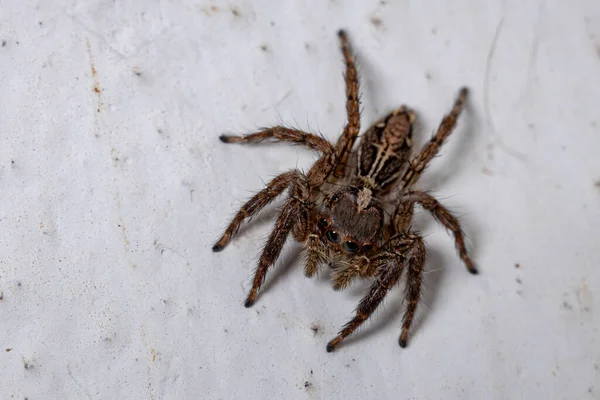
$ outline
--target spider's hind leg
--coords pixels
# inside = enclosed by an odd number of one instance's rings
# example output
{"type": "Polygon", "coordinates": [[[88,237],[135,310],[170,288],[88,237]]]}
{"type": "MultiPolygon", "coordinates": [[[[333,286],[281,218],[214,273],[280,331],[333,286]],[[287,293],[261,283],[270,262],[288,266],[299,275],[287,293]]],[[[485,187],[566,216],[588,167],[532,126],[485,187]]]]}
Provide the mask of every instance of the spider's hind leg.
{"type": "Polygon", "coordinates": [[[348,120],[341,136],[338,140],[335,147],[335,153],[339,163],[334,171],[334,175],[337,179],[344,175],[345,170],[351,150],[360,130],[359,88],[359,80],[354,57],[347,35],[342,29],[338,33],[340,45],[346,66],[345,78],[346,88],[346,110],[348,120]]]}
{"type": "Polygon", "coordinates": [[[407,188],[413,185],[419,178],[430,162],[438,152],[440,148],[456,126],[459,115],[460,116],[468,95],[468,88],[462,87],[450,112],[442,120],[435,135],[430,140],[414,158],[410,162],[410,167],[403,176],[400,186],[403,188],[407,188]]]}
{"type": "Polygon", "coordinates": [[[322,137],[314,134],[280,126],[266,128],[254,133],[243,135],[222,135],[218,138],[225,143],[237,143],[248,144],[259,143],[269,139],[273,141],[291,142],[304,145],[323,154],[332,154],[334,150],[332,145],[328,141],[322,137]]]}

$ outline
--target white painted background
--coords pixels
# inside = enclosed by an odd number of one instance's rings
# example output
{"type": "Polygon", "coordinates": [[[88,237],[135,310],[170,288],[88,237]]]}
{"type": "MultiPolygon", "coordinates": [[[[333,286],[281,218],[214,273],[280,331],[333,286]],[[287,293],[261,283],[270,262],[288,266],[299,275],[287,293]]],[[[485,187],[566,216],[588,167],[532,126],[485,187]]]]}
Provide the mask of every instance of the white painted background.
{"type": "Polygon", "coordinates": [[[36,1],[0,0],[0,347],[0,399],[336,399],[398,398],[409,399],[600,399],[600,113],[600,4],[597,0],[504,2],[309,1],[36,1]],[[209,250],[236,209],[269,178],[294,166],[306,168],[315,157],[303,148],[276,145],[247,148],[219,143],[218,134],[229,131],[242,133],[283,121],[336,139],[345,121],[343,67],[335,31],[346,27],[360,62],[364,127],[403,102],[415,107],[420,117],[419,145],[432,133],[462,84],[472,88],[470,103],[455,133],[421,182],[462,218],[481,276],[470,276],[454,253],[452,239],[422,211],[416,223],[427,239],[429,255],[424,301],[407,350],[398,347],[402,309],[400,288],[362,330],[329,355],[324,346],[348,320],[365,286],[359,284],[340,294],[329,289],[326,279],[305,280],[291,245],[252,310],[242,306],[259,250],[269,229],[274,207],[251,225],[222,254],[209,250]]]}

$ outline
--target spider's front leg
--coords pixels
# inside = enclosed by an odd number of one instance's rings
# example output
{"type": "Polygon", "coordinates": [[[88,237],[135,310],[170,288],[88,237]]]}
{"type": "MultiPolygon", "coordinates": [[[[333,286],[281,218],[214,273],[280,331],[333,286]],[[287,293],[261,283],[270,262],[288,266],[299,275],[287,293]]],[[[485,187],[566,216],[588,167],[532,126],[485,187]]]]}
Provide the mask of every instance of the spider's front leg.
{"type": "Polygon", "coordinates": [[[296,178],[290,187],[290,196],[286,201],[279,214],[277,220],[261,255],[254,275],[252,287],[244,304],[247,308],[254,304],[257,294],[264,281],[267,271],[276,261],[290,232],[294,230],[294,236],[298,239],[306,238],[310,229],[311,215],[314,215],[314,207],[310,202],[311,190],[320,187],[336,164],[333,155],[322,157],[315,163],[306,176],[296,172],[296,178]]]}
{"type": "MultiPolygon", "coordinates": [[[[302,199],[297,198],[293,194],[285,203],[280,212],[274,227],[264,248],[254,275],[252,287],[244,304],[246,307],[250,307],[254,304],[258,291],[264,282],[265,277],[268,270],[277,260],[290,232],[298,222],[301,217],[305,205],[302,199]]],[[[290,189],[294,192],[299,190],[303,192],[308,191],[308,187],[301,187],[295,186],[290,189]]]]}
{"type": "Polygon", "coordinates": [[[371,258],[371,263],[379,267],[379,274],[369,290],[357,307],[355,317],[345,325],[338,335],[327,344],[327,352],[332,352],[342,340],[351,334],[363,323],[367,320],[376,309],[390,290],[394,287],[400,278],[405,268],[407,269],[407,284],[406,291],[407,309],[404,316],[402,331],[399,341],[400,347],[406,347],[408,334],[420,296],[422,273],[425,262],[425,248],[422,238],[416,234],[409,232],[403,232],[392,237],[381,251],[371,258]]]}
{"type": "Polygon", "coordinates": [[[302,175],[298,170],[294,170],[281,174],[268,183],[266,188],[255,195],[247,202],[243,206],[236,214],[221,237],[213,247],[212,250],[216,252],[220,251],[226,246],[245,220],[249,219],[260,211],[277,197],[287,188],[294,183],[302,180],[302,175]]]}
{"type": "Polygon", "coordinates": [[[429,194],[421,191],[407,190],[402,193],[399,199],[399,203],[393,216],[393,220],[397,231],[403,231],[408,228],[413,215],[414,205],[418,204],[426,210],[430,212],[433,217],[453,234],[456,248],[461,259],[464,263],[470,273],[475,274],[479,273],[468,253],[466,247],[464,239],[464,233],[458,219],[443,205],[439,201],[429,194]]]}

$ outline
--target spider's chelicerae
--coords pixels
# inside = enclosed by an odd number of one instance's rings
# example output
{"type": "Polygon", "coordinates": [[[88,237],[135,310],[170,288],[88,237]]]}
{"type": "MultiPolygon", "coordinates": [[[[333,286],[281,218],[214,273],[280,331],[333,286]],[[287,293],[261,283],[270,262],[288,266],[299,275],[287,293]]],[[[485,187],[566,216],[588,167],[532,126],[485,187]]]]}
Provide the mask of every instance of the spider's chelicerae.
{"type": "Polygon", "coordinates": [[[438,201],[426,192],[413,190],[413,186],[454,128],[468,93],[466,88],[461,89],[450,112],[444,117],[436,133],[417,155],[411,156],[412,132],[415,114],[404,105],[376,123],[363,134],[357,148],[352,150],[360,128],[358,79],[354,58],[345,32],[339,30],[338,34],[346,67],[346,107],[348,120],[341,136],[335,144],[317,135],[279,126],[264,129],[258,132],[242,136],[223,135],[219,138],[226,143],[255,143],[267,140],[300,143],[321,154],[306,174],[296,169],[283,173],[275,178],[240,209],[212,250],[220,251],[227,245],[242,223],[256,214],[288,188],[289,194],[279,213],[274,227],[261,254],[250,291],[245,302],[246,307],[253,306],[268,269],[275,263],[289,234],[303,245],[305,253],[304,275],[312,277],[325,265],[330,265],[332,285],[335,290],[346,288],[355,277],[373,278],[372,285],[355,310],[355,315],[327,345],[327,352],[333,351],[340,342],[366,321],[404,273],[406,277],[406,309],[399,341],[401,348],[406,346],[410,327],[419,301],[426,253],[423,238],[409,228],[415,204],[429,211],[434,218],[453,233],[458,252],[470,273],[477,274],[476,269],[465,248],[463,232],[457,219],[438,201]]]}

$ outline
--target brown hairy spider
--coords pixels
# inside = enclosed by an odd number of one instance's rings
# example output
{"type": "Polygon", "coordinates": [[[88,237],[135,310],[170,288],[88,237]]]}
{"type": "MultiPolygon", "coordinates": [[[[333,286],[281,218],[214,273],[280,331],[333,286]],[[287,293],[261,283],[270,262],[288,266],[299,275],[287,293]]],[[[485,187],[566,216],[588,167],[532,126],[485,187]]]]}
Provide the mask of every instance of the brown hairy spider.
{"type": "Polygon", "coordinates": [[[458,221],[447,209],[428,193],[411,189],[454,128],[468,93],[466,88],[461,89],[449,114],[444,117],[436,133],[417,155],[411,157],[412,129],[416,115],[404,105],[376,123],[363,134],[357,149],[352,151],[360,126],[358,79],[354,58],[345,32],[340,30],[338,34],[346,66],[346,105],[348,121],[341,136],[335,145],[320,136],[280,126],[268,128],[243,136],[221,135],[220,140],[225,143],[255,143],[267,140],[300,143],[320,153],[320,157],[306,173],[294,169],[279,175],[240,209],[212,250],[220,251],[227,245],[242,223],[256,214],[285,190],[289,189],[289,195],[279,213],[274,227],[261,254],[254,276],[252,287],[245,302],[246,308],[253,305],[268,270],[276,261],[289,234],[304,246],[306,261],[304,271],[307,277],[313,277],[324,264],[332,268],[331,279],[335,290],[346,288],[355,277],[373,278],[372,285],[355,310],[355,315],[326,346],[328,353],[367,320],[404,273],[406,274],[406,309],[399,341],[401,347],[406,347],[409,330],[419,301],[426,252],[423,238],[410,229],[415,203],[429,211],[436,220],[453,233],[458,252],[469,272],[476,274],[477,270],[467,253],[462,230],[458,221]]]}

